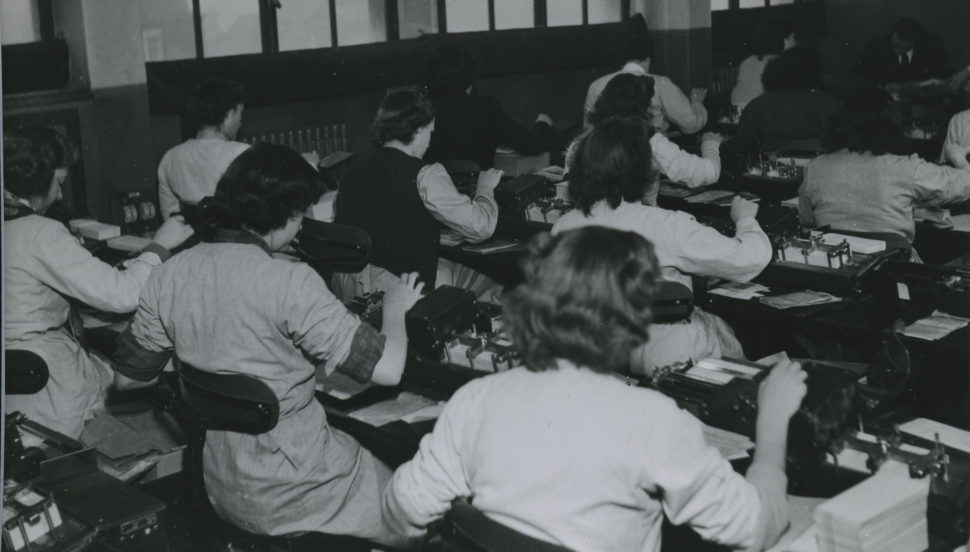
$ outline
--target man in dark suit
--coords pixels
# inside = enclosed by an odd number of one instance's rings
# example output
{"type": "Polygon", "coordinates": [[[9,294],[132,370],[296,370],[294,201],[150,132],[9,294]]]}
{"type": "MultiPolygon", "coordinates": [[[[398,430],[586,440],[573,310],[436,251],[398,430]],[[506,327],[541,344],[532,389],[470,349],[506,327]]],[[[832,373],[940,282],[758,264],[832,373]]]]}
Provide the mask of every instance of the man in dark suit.
{"type": "Polygon", "coordinates": [[[896,83],[918,81],[934,78],[944,78],[950,75],[944,45],[940,36],[925,31],[916,20],[906,17],[895,22],[892,34],[875,38],[868,42],[863,52],[860,63],[862,72],[880,83],[896,83]]]}

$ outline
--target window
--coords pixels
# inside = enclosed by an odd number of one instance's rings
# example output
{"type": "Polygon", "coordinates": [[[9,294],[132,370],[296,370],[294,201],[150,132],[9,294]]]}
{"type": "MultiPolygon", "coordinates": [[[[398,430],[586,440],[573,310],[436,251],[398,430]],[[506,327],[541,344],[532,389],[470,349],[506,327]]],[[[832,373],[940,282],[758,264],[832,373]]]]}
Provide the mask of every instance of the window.
{"type": "Polygon", "coordinates": [[[495,29],[528,28],[534,27],[535,23],[535,15],[533,2],[527,2],[520,0],[494,0],[495,24],[495,29]]]}
{"type": "Polygon", "coordinates": [[[556,26],[583,25],[583,4],[582,0],[547,0],[547,23],[549,27],[556,26]]]}
{"type": "Polygon", "coordinates": [[[37,0],[1,0],[0,5],[0,35],[3,45],[36,42],[42,40],[41,29],[41,16],[37,0]]]}
{"type": "Polygon", "coordinates": [[[403,39],[417,37],[426,34],[433,34],[438,32],[438,18],[435,0],[400,0],[398,10],[399,36],[403,39]]]}
{"type": "Polygon", "coordinates": [[[200,10],[204,57],[212,57],[256,53],[262,51],[261,32],[258,0],[200,0],[200,10]]]}
{"type": "Polygon", "coordinates": [[[191,1],[172,1],[160,2],[156,0],[140,0],[142,28],[142,42],[145,60],[151,62],[192,58],[196,57],[196,47],[194,33],[193,10],[191,1]]]}
{"type": "Polygon", "coordinates": [[[739,0],[739,7],[743,9],[750,8],[765,7],[765,0],[739,0]]]}
{"type": "Polygon", "coordinates": [[[337,0],[335,8],[338,32],[336,41],[338,45],[348,45],[378,42],[386,40],[387,36],[385,5],[384,0],[337,0]]]}
{"type": "Polygon", "coordinates": [[[721,11],[729,9],[729,0],[711,0],[711,11],[721,11]]]}
{"type": "Polygon", "coordinates": [[[462,32],[485,31],[489,30],[489,9],[487,0],[446,0],[445,4],[447,23],[447,32],[462,32]]]}
{"type": "Polygon", "coordinates": [[[276,13],[279,42],[279,51],[285,51],[326,47],[332,46],[329,2],[324,0],[284,0],[276,13]]]}
{"type": "Polygon", "coordinates": [[[588,23],[593,24],[619,22],[623,20],[627,14],[622,13],[622,2],[615,0],[587,0],[588,10],[588,23]]]}
{"type": "Polygon", "coordinates": [[[793,4],[795,0],[770,0],[769,4],[772,6],[781,5],[786,5],[793,4]]]}

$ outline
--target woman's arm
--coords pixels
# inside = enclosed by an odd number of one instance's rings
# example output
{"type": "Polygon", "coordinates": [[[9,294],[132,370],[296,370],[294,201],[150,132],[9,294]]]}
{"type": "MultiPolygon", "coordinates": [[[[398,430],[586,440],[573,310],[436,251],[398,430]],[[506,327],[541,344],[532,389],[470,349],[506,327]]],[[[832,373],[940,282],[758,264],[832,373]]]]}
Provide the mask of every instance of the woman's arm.
{"type": "Polygon", "coordinates": [[[494,232],[498,217],[498,207],[494,198],[494,190],[502,174],[500,170],[492,169],[480,172],[475,198],[471,199],[457,191],[450,177],[442,165],[437,163],[423,167],[420,171],[417,178],[418,191],[425,207],[434,218],[466,240],[473,242],[479,242],[488,239],[494,232]]]}
{"type": "Polygon", "coordinates": [[[407,273],[402,275],[401,283],[394,286],[385,293],[382,312],[383,318],[381,332],[385,337],[384,350],[374,369],[371,381],[380,385],[396,385],[400,380],[405,365],[407,349],[407,339],[405,323],[405,317],[406,313],[420,297],[425,283],[418,282],[418,273],[407,273]]]}
{"type": "Polygon", "coordinates": [[[673,181],[682,182],[692,188],[714,183],[719,179],[721,167],[719,149],[722,139],[719,134],[705,133],[701,147],[702,156],[698,157],[683,150],[660,133],[655,133],[650,140],[651,147],[655,162],[660,171],[673,181]]]}

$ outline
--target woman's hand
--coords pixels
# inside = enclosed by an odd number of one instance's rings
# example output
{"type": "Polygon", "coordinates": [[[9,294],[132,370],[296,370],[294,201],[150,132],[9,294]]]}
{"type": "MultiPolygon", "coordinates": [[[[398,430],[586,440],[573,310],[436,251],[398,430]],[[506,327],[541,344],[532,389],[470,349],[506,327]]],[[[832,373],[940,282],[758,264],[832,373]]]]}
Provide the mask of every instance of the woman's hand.
{"type": "Polygon", "coordinates": [[[399,284],[386,291],[383,301],[383,311],[385,316],[403,317],[406,312],[421,298],[421,294],[425,283],[418,281],[419,275],[413,272],[402,274],[399,284]]]}
{"type": "Polygon", "coordinates": [[[487,170],[481,171],[478,178],[476,190],[476,195],[487,194],[492,192],[500,182],[501,178],[504,173],[501,169],[492,168],[487,170]]]}
{"type": "Polygon", "coordinates": [[[761,383],[758,395],[758,416],[767,420],[774,420],[783,422],[787,425],[788,420],[797,412],[807,391],[806,381],[807,375],[801,368],[799,363],[788,360],[783,360],[776,364],[768,375],[761,383]]]}
{"type": "Polygon", "coordinates": [[[194,234],[193,228],[186,223],[184,217],[180,215],[176,215],[171,217],[163,223],[155,233],[153,239],[154,242],[163,247],[170,250],[182,244],[183,242],[194,234]]]}

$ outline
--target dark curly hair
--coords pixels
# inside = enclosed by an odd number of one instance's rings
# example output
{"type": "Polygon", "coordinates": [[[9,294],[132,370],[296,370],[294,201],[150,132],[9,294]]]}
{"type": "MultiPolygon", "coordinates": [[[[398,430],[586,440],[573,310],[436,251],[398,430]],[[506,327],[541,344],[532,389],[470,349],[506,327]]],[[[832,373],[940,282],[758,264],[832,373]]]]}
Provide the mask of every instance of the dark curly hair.
{"type": "Polygon", "coordinates": [[[433,52],[428,61],[428,80],[427,85],[431,98],[436,99],[451,96],[463,96],[474,80],[476,68],[475,60],[467,51],[454,47],[443,47],[433,52]]]}
{"type": "Polygon", "coordinates": [[[195,216],[189,221],[202,239],[210,239],[217,228],[236,229],[247,229],[261,235],[284,226],[289,218],[304,211],[318,200],[325,190],[325,176],[319,173],[296,152],[284,146],[265,143],[257,143],[238,156],[229,166],[218,183],[215,195],[203,199],[195,216]]]}
{"type": "Polygon", "coordinates": [[[71,168],[79,157],[78,149],[68,137],[52,128],[39,126],[22,126],[3,132],[3,185],[6,190],[23,199],[46,195],[51,188],[55,170],[59,168],[71,168]]]}
{"type": "Polygon", "coordinates": [[[244,103],[244,90],[242,86],[230,81],[219,79],[207,79],[195,89],[191,97],[186,101],[185,110],[189,120],[196,128],[211,127],[218,127],[222,124],[229,112],[244,103]]]}
{"type": "Polygon", "coordinates": [[[650,140],[653,132],[648,122],[640,116],[610,119],[594,127],[579,139],[569,175],[569,194],[587,216],[595,202],[605,199],[611,207],[617,208],[623,200],[633,202],[641,200],[651,180],[652,172],[651,164],[652,160],[650,140]]]}
{"type": "Polygon", "coordinates": [[[768,62],[762,75],[762,83],[766,91],[787,90],[805,90],[821,87],[823,72],[823,59],[816,49],[806,46],[796,46],[785,51],[775,58],[768,62]]]}
{"type": "Polygon", "coordinates": [[[840,110],[834,114],[822,139],[822,146],[829,151],[844,149],[860,153],[870,153],[874,155],[893,154],[905,154],[906,148],[905,134],[900,115],[890,94],[872,83],[860,86],[847,97],[840,110]]]}
{"type": "Polygon", "coordinates": [[[372,139],[378,146],[394,140],[407,144],[411,143],[416,132],[421,128],[431,123],[435,117],[434,107],[428,97],[426,92],[419,90],[400,90],[388,94],[381,103],[371,128],[372,139]]]}
{"type": "Polygon", "coordinates": [[[511,339],[524,358],[526,368],[541,371],[556,368],[555,359],[564,359],[597,372],[607,372],[628,369],[631,352],[648,341],[648,327],[651,320],[651,305],[656,284],[658,265],[652,244],[636,233],[594,226],[564,232],[554,237],[545,232],[533,238],[529,245],[530,253],[522,264],[526,280],[507,294],[502,303],[511,339]]]}
{"type": "Polygon", "coordinates": [[[590,124],[595,125],[599,124],[610,118],[637,116],[646,118],[654,93],[654,81],[651,77],[622,73],[611,78],[604,88],[587,117],[590,124]]]}

